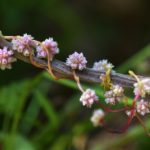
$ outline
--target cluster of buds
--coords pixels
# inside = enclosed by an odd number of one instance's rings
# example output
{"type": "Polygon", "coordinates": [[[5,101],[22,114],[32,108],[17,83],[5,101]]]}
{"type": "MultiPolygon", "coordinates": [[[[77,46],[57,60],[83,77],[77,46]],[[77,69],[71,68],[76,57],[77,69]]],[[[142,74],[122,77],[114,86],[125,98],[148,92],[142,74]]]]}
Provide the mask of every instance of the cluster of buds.
{"type": "Polygon", "coordinates": [[[148,113],[150,113],[150,107],[148,101],[147,102],[144,98],[148,95],[150,95],[150,79],[148,78],[141,79],[134,74],[134,73],[130,71],[130,74],[134,76],[137,80],[136,84],[135,82],[134,85],[134,90],[135,98],[137,98],[136,103],[136,112],[143,116],[148,113]],[[139,100],[142,96],[143,99],[139,100]]]}
{"type": "Polygon", "coordinates": [[[102,71],[112,70],[114,67],[111,63],[107,62],[109,61],[105,59],[103,60],[101,60],[97,62],[95,62],[93,66],[93,70],[101,72],[102,71]]]}
{"type": "Polygon", "coordinates": [[[48,58],[48,54],[50,55],[51,61],[54,56],[54,55],[59,53],[59,50],[57,42],[53,40],[53,38],[46,39],[45,41],[41,42],[34,40],[34,39],[31,35],[25,34],[22,36],[14,36],[10,37],[12,45],[12,49],[10,50],[9,51],[7,47],[5,47],[2,49],[0,49],[0,68],[3,70],[7,68],[7,69],[11,69],[11,63],[15,61],[17,59],[13,57],[14,52],[17,51],[18,53],[22,53],[25,57],[29,57],[31,53],[31,55],[35,53],[38,58],[48,58]]]}
{"type": "Polygon", "coordinates": [[[59,50],[57,42],[52,39],[54,38],[51,38],[47,39],[44,41],[38,46],[37,47],[37,57],[42,58],[47,58],[48,53],[47,52],[46,50],[48,50],[52,56],[52,57],[60,52],[59,51],[59,50]]]}
{"type": "Polygon", "coordinates": [[[146,101],[145,102],[142,98],[142,100],[138,101],[136,107],[137,112],[141,115],[144,116],[145,114],[150,113],[149,103],[146,101]]]}
{"type": "Polygon", "coordinates": [[[148,113],[150,113],[150,107],[148,102],[143,99],[139,101],[136,103],[136,104],[135,108],[131,110],[127,110],[126,113],[129,117],[131,115],[131,111],[133,111],[133,114],[135,117],[136,113],[137,113],[143,116],[147,114],[148,113]]]}
{"type": "Polygon", "coordinates": [[[87,61],[83,54],[83,53],[74,52],[73,54],[69,55],[69,56],[66,61],[66,64],[72,68],[73,69],[82,70],[86,68],[87,61]]]}
{"type": "MultiPolygon", "coordinates": [[[[86,68],[87,61],[84,55],[83,54],[83,53],[74,52],[73,54],[69,55],[69,56],[66,61],[67,66],[70,66],[72,70],[82,70],[86,68]]],[[[91,107],[94,102],[98,101],[98,96],[97,96],[95,91],[91,89],[89,89],[83,90],[83,89],[80,84],[79,80],[76,80],[78,85],[79,85],[79,89],[81,87],[82,94],[80,98],[80,102],[81,102],[83,106],[91,107]]],[[[74,78],[77,79],[78,77],[77,78],[75,73],[74,75],[74,78]]]]}
{"type": "Polygon", "coordinates": [[[113,105],[117,103],[115,102],[120,102],[124,95],[124,91],[123,87],[122,87],[119,85],[112,85],[111,90],[105,92],[104,97],[105,95],[105,102],[108,104],[112,104],[113,105]]]}
{"type": "MultiPolygon", "coordinates": [[[[108,83],[108,85],[110,85],[110,90],[106,91],[104,95],[105,99],[105,102],[108,104],[114,105],[124,99],[124,90],[121,86],[116,84],[116,85],[111,84],[108,83]]],[[[83,54],[84,53],[79,53],[75,52],[67,58],[66,64],[72,68],[70,69],[77,70],[82,70],[86,68],[86,65],[87,61],[83,54]]],[[[136,112],[137,113],[141,115],[144,115],[150,112],[149,106],[148,102],[142,100],[135,103],[135,108],[134,106],[131,110],[127,110],[126,112],[129,116],[129,123],[132,119],[132,118],[136,116],[136,112]]],[[[83,106],[91,107],[95,101],[97,104],[98,100],[98,97],[95,92],[96,91],[89,89],[85,89],[87,90],[81,90],[82,92],[82,94],[80,98],[80,102],[81,102],[83,106]]],[[[142,97],[145,97],[146,94],[150,94],[150,84],[149,79],[143,79],[139,84],[139,82],[134,84],[135,89],[134,90],[135,95],[138,95],[142,97]]],[[[107,76],[107,78],[109,82],[109,76],[108,78],[110,72],[114,66],[106,60],[102,60],[93,64],[93,70],[98,71],[106,72],[106,76],[104,76],[105,79],[107,76]]],[[[91,118],[91,121],[95,127],[96,126],[102,125],[102,121],[104,118],[105,114],[103,110],[99,109],[97,110],[95,110],[91,118]]],[[[79,85],[79,79],[77,82],[78,82],[79,85]]],[[[81,87],[80,84],[79,87],[81,87]]]]}
{"type": "Polygon", "coordinates": [[[14,37],[14,39],[12,41],[12,49],[18,52],[23,54],[25,56],[29,56],[32,50],[32,48],[36,46],[36,42],[34,41],[32,36],[27,34],[22,35],[24,36],[18,36],[14,37]]]}
{"type": "Polygon", "coordinates": [[[83,106],[91,107],[94,102],[98,101],[98,97],[95,92],[94,90],[88,89],[85,91],[84,91],[80,98],[80,102],[84,105],[83,106]]]}
{"type": "Polygon", "coordinates": [[[4,70],[7,69],[11,69],[11,63],[15,62],[16,60],[17,59],[13,57],[13,51],[12,50],[8,50],[8,48],[6,47],[2,48],[4,49],[0,49],[0,69],[4,70]]]}
{"type": "Polygon", "coordinates": [[[146,78],[144,79],[143,79],[134,84],[134,93],[135,95],[139,95],[144,98],[145,96],[150,94],[150,79],[146,78]]]}

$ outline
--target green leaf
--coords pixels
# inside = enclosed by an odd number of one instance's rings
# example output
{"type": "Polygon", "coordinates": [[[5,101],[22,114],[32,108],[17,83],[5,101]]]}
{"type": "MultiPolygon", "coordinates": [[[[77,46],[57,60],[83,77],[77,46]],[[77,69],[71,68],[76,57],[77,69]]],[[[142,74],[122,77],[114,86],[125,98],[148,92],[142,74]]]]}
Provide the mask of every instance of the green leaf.
{"type": "Polygon", "coordinates": [[[51,146],[49,150],[66,150],[69,144],[70,146],[71,144],[71,138],[70,134],[65,134],[61,136],[57,138],[57,139],[53,145],[51,146]]]}
{"type": "Polygon", "coordinates": [[[12,116],[14,115],[16,110],[19,106],[20,101],[27,96],[26,93],[27,90],[30,84],[31,83],[27,80],[24,81],[15,83],[14,83],[0,89],[0,112],[3,112],[7,114],[8,115],[12,116]]]}
{"type": "Polygon", "coordinates": [[[34,126],[36,121],[37,120],[40,109],[40,107],[38,103],[35,98],[34,96],[31,101],[26,111],[24,112],[23,119],[20,126],[21,126],[21,128],[24,134],[29,134],[29,133],[34,126]]]}
{"type": "Polygon", "coordinates": [[[140,63],[146,59],[146,58],[150,57],[150,45],[147,46],[141,50],[133,56],[130,57],[132,58],[130,58],[117,68],[117,71],[120,72],[124,73],[128,71],[129,69],[134,68],[140,64],[138,63],[140,63]]]}
{"type": "MultiPolygon", "coordinates": [[[[13,138],[14,138],[13,141],[11,149],[14,150],[35,150],[35,149],[31,143],[28,141],[30,140],[28,140],[24,137],[20,135],[16,134],[13,138]]],[[[3,142],[5,142],[5,140],[9,140],[9,135],[4,133],[0,133],[0,143],[3,142]]],[[[6,150],[7,148],[7,144],[5,148],[6,150]]]]}
{"type": "Polygon", "coordinates": [[[46,114],[49,120],[52,127],[55,128],[58,126],[59,120],[58,116],[55,110],[54,109],[52,104],[49,99],[46,98],[39,90],[35,90],[34,94],[35,98],[38,102],[39,104],[46,114]]]}

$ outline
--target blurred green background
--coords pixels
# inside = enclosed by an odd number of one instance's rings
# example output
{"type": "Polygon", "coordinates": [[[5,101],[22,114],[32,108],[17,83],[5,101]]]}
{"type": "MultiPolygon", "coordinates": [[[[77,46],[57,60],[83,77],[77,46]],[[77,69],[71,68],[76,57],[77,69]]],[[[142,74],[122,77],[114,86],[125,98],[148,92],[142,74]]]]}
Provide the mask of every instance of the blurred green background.
{"type": "MultiPolygon", "coordinates": [[[[133,69],[139,74],[150,76],[150,46],[148,45],[150,41],[150,1],[144,0],[54,0],[0,0],[0,28],[4,35],[21,35],[25,33],[31,34],[36,39],[41,41],[49,37],[53,37],[59,43],[60,53],[57,58],[65,61],[66,57],[75,50],[84,52],[88,60],[90,67],[94,61],[106,58],[115,65],[118,71],[125,74],[129,69],[133,69]]],[[[13,150],[101,150],[110,149],[115,150],[138,149],[150,149],[150,138],[146,137],[144,131],[135,121],[127,133],[120,135],[112,134],[105,132],[103,128],[94,128],[90,122],[90,117],[94,108],[90,109],[82,107],[79,101],[80,94],[76,87],[75,83],[67,80],[53,81],[46,72],[35,68],[28,64],[19,61],[13,65],[13,70],[0,71],[0,149],[13,150]]],[[[125,117],[124,113],[110,116],[109,122],[112,127],[117,127],[122,125],[125,117]]],[[[102,100],[101,90],[98,85],[88,85],[94,87],[102,100]]],[[[147,124],[150,128],[150,122],[145,118],[147,124]]]]}

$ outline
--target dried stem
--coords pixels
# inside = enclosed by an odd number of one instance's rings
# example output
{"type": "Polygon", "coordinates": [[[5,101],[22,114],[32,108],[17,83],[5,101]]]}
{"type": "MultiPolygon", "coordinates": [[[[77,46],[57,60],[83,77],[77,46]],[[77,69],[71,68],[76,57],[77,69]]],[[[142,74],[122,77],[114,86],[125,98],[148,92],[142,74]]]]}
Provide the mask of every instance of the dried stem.
{"type": "Polygon", "coordinates": [[[77,83],[78,87],[83,94],[84,92],[84,90],[82,86],[81,87],[80,79],[76,74],[75,70],[73,70],[73,74],[74,78],[77,83]]]}

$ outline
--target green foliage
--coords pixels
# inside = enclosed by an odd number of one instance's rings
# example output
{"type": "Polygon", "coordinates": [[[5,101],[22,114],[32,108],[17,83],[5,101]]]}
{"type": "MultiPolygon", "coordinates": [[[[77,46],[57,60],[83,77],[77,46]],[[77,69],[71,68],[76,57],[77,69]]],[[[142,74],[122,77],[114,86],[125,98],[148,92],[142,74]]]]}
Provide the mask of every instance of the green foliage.
{"type": "Polygon", "coordinates": [[[136,68],[139,64],[144,62],[146,59],[150,57],[150,45],[147,46],[140,51],[132,57],[130,58],[122,64],[117,68],[118,71],[124,73],[128,71],[129,69],[136,68]]]}

